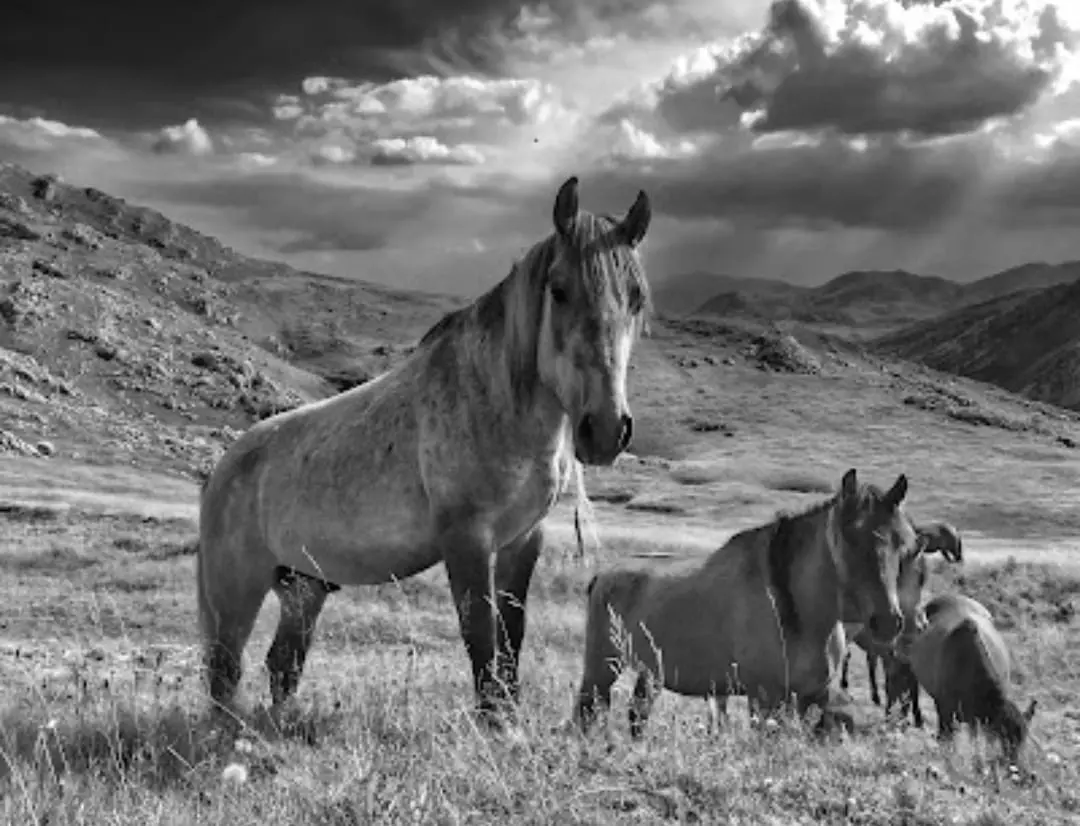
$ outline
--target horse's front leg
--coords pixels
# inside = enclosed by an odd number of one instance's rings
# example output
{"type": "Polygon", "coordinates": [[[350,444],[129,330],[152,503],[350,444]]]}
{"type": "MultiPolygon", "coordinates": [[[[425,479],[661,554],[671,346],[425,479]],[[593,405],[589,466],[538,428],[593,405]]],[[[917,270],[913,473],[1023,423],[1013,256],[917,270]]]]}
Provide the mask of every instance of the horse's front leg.
{"type": "Polygon", "coordinates": [[[444,533],[443,556],[452,595],[458,615],[461,634],[471,663],[476,700],[481,719],[485,722],[494,724],[502,693],[496,673],[496,630],[491,542],[483,532],[453,529],[444,533]]]}
{"type": "Polygon", "coordinates": [[[496,558],[494,579],[497,614],[496,641],[497,658],[496,676],[510,699],[517,703],[520,693],[519,666],[521,648],[526,628],[526,606],[528,591],[543,544],[543,528],[538,524],[530,533],[500,550],[496,558]]]}

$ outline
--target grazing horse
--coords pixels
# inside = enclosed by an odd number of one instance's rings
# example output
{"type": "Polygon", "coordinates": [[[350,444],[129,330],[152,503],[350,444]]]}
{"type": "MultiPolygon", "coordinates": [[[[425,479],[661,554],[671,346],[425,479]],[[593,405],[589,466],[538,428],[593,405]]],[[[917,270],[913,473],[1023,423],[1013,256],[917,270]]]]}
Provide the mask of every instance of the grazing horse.
{"type": "Polygon", "coordinates": [[[295,693],[326,596],[344,585],[371,585],[406,578],[444,562],[471,670],[480,718],[492,723],[519,698],[518,660],[525,629],[525,601],[542,543],[542,523],[575,473],[575,462],[609,466],[632,440],[632,418],[626,394],[628,364],[635,341],[645,328],[651,301],[639,249],[650,222],[650,202],[642,191],[622,220],[579,211],[577,177],[570,177],[556,193],[553,210],[554,231],[527,251],[501,282],[468,306],[446,315],[427,332],[407,359],[364,385],[256,423],[227,450],[207,480],[201,502],[197,586],[209,694],[216,708],[230,708],[241,674],[241,656],[266,595],[274,590],[281,605],[279,625],[266,659],[274,708],[295,693]]]}
{"type": "MultiPolygon", "coordinates": [[[[948,562],[958,564],[962,562],[963,556],[961,537],[956,528],[944,521],[930,525],[917,527],[918,540],[922,545],[924,552],[904,559],[900,565],[897,588],[901,609],[905,617],[905,625],[910,631],[921,626],[926,621],[918,614],[928,573],[927,555],[940,553],[948,562]]],[[[877,664],[879,659],[887,661],[892,655],[892,647],[876,645],[865,627],[857,624],[850,624],[845,627],[847,639],[865,651],[869,679],[871,700],[876,705],[881,705],[877,677],[877,664]]],[[[841,684],[842,689],[847,690],[850,656],[850,650],[844,654],[841,684]]],[[[922,725],[921,715],[916,705],[913,711],[917,727],[922,725]]],[[[894,700],[903,696],[894,692],[886,707],[886,715],[892,706],[894,700]]],[[[886,693],[889,697],[889,688],[887,684],[886,693]]]]}
{"type": "Polygon", "coordinates": [[[1036,706],[1034,699],[1023,713],[1008,696],[1011,658],[1007,645],[995,626],[991,613],[981,602],[960,594],[945,594],[934,597],[925,605],[926,628],[905,640],[900,652],[886,664],[893,682],[912,688],[912,702],[917,706],[920,685],[934,699],[939,722],[939,738],[944,742],[951,741],[960,723],[967,724],[972,732],[983,729],[1001,743],[1005,759],[1014,764],[1024,743],[1036,706]]]}
{"type": "Polygon", "coordinates": [[[703,697],[723,707],[729,695],[744,694],[767,714],[795,696],[799,713],[816,704],[823,710],[822,724],[829,727],[838,720],[850,726],[851,716],[835,710],[844,703],[836,685],[843,648],[843,621],[867,623],[877,641],[890,642],[902,629],[903,619],[896,592],[898,566],[905,556],[921,552],[915,531],[902,506],[909,484],[903,474],[886,493],[872,484],[860,484],[853,468],[844,474],[837,494],[801,513],[781,515],[767,524],[739,532],[705,558],[675,565],[641,561],[623,563],[594,575],[588,586],[584,671],[574,712],[575,723],[586,732],[600,708],[607,708],[620,663],[638,674],[630,711],[631,735],[640,736],[660,685],[681,695],[703,697]]]}

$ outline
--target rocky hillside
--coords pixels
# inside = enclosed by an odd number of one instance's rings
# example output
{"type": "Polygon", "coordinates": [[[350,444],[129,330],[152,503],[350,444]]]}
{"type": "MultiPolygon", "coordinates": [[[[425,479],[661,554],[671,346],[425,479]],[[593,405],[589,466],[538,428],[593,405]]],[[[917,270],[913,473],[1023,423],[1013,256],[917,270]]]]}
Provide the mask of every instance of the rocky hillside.
{"type": "Polygon", "coordinates": [[[71,186],[12,165],[0,165],[0,450],[32,454],[60,451],[78,457],[124,462],[151,458],[185,471],[204,465],[241,429],[269,413],[355,385],[391,363],[442,312],[458,303],[455,299],[399,292],[362,283],[298,272],[281,265],[246,258],[209,237],[95,189],[71,186]]]}
{"type": "Polygon", "coordinates": [[[1024,290],[955,311],[877,339],[873,344],[881,351],[923,363],[938,369],[986,381],[1031,398],[1080,410],[1080,280],[1041,289],[1024,290]]]}

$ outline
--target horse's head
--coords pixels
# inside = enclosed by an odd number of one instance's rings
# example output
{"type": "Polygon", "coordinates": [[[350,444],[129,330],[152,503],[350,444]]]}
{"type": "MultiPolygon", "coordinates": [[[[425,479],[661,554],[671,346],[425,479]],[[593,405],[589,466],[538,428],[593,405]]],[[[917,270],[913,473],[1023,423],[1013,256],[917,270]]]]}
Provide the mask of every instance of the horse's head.
{"type": "Polygon", "coordinates": [[[927,556],[938,552],[950,563],[962,563],[962,543],[960,535],[956,528],[944,521],[927,525],[915,525],[916,541],[916,550],[900,559],[897,588],[899,604],[904,618],[905,632],[917,633],[925,627],[926,621],[920,610],[924,589],[928,574],[927,556]]]}
{"type": "Polygon", "coordinates": [[[1010,699],[1006,699],[996,717],[990,721],[990,729],[1000,740],[1003,750],[1003,756],[1011,764],[1016,764],[1019,759],[1020,753],[1028,739],[1031,722],[1037,708],[1037,701],[1032,699],[1025,710],[1021,711],[1019,707],[1010,699]]]}
{"type": "Polygon", "coordinates": [[[631,443],[633,422],[626,395],[626,378],[632,346],[643,327],[649,304],[648,285],[637,249],[649,226],[651,213],[648,197],[641,191],[625,217],[620,221],[579,211],[576,176],[564,182],[556,197],[553,212],[555,230],[553,255],[547,275],[537,353],[539,376],[571,419],[576,458],[585,464],[608,465],[631,443]]]}
{"type": "Polygon", "coordinates": [[[873,485],[859,485],[855,469],[850,469],[843,477],[838,498],[839,546],[845,578],[843,602],[846,622],[866,622],[874,642],[890,644],[903,629],[905,619],[898,596],[898,584],[901,565],[915,563],[912,574],[919,576],[916,559],[922,553],[916,529],[901,507],[909,486],[905,475],[899,475],[891,488],[885,493],[873,485]]]}

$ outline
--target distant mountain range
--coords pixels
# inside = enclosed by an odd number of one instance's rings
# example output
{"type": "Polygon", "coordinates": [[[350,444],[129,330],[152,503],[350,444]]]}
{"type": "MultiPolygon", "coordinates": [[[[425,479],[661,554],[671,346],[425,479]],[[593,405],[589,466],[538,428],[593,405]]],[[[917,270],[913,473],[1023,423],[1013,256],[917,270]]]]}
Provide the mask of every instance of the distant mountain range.
{"type": "Polygon", "coordinates": [[[795,322],[860,340],[864,346],[941,370],[989,382],[1037,400],[1080,410],[1080,261],[1057,264],[1030,263],[965,284],[935,276],[923,276],[900,270],[847,272],[817,287],[802,287],[775,280],[742,278],[699,272],[675,276],[660,283],[654,290],[658,307],[670,315],[740,318],[765,322],[795,322]]]}
{"type": "Polygon", "coordinates": [[[965,284],[936,276],[925,276],[903,271],[856,271],[844,273],[819,286],[803,287],[777,280],[749,278],[702,272],[679,274],[663,280],[654,289],[657,306],[664,312],[677,316],[738,316],[769,320],[790,320],[827,325],[894,329],[902,325],[931,319],[947,312],[1019,292],[1027,292],[1075,282],[1080,276],[1080,261],[1060,264],[1031,263],[1020,266],[965,284]]]}

